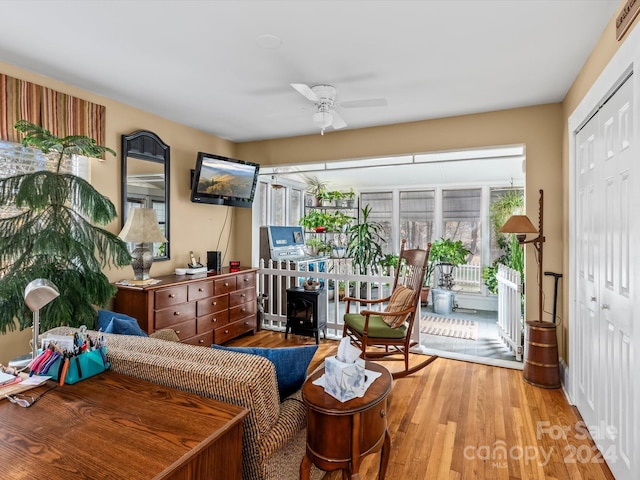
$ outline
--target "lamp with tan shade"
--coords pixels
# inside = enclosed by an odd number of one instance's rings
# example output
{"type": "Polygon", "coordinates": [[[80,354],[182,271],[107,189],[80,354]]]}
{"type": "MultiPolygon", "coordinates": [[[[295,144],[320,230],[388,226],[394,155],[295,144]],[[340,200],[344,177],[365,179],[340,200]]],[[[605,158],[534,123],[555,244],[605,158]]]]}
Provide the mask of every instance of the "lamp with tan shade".
{"type": "Polygon", "coordinates": [[[542,318],[543,312],[543,289],[542,285],[543,279],[543,244],[545,240],[543,233],[543,190],[539,190],[539,226],[537,231],[526,215],[515,215],[509,218],[499,231],[503,233],[515,233],[520,244],[532,244],[537,252],[539,297],[538,302],[539,316],[537,321],[526,321],[526,336],[528,346],[525,350],[525,355],[523,373],[523,378],[527,383],[544,388],[559,388],[561,384],[557,343],[556,324],[551,322],[544,322],[542,318]],[[538,233],[534,239],[526,240],[526,234],[538,233]]]}
{"type": "Polygon", "coordinates": [[[163,243],[167,241],[159,226],[155,211],[148,208],[135,208],[130,210],[125,224],[122,230],[118,236],[125,242],[137,244],[131,253],[132,259],[131,265],[134,272],[134,280],[146,280],[150,279],[149,273],[153,262],[153,255],[148,246],[149,243],[163,243]]]}

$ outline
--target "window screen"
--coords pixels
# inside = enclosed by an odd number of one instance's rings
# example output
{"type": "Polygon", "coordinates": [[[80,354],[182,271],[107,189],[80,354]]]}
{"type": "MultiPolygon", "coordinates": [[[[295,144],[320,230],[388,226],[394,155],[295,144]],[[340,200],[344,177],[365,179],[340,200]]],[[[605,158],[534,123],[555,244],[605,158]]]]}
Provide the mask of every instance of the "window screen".
{"type": "Polygon", "coordinates": [[[400,239],[407,239],[406,248],[425,248],[427,244],[433,240],[435,200],[435,193],[432,189],[428,191],[414,191],[400,192],[400,239]]]}
{"type": "Polygon", "coordinates": [[[443,190],[443,237],[453,240],[461,240],[464,246],[471,251],[472,255],[467,261],[472,264],[481,264],[481,254],[482,250],[481,237],[481,189],[443,190]]]}
{"type": "Polygon", "coordinates": [[[372,208],[369,218],[369,222],[379,222],[383,227],[384,232],[382,235],[386,241],[382,246],[384,254],[393,253],[393,246],[391,241],[392,237],[392,232],[393,196],[392,192],[371,192],[371,193],[361,193],[361,209],[368,205],[372,208]]]}

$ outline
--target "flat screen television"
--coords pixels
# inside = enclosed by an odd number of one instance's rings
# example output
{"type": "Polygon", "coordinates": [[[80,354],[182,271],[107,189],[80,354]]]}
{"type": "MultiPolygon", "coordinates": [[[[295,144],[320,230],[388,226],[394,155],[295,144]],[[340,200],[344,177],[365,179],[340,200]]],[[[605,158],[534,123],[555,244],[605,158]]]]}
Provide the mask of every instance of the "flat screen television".
{"type": "Polygon", "coordinates": [[[199,152],[193,175],[191,189],[191,201],[195,203],[202,203],[242,207],[251,207],[253,201],[258,178],[259,164],[207,153],[199,152]]]}

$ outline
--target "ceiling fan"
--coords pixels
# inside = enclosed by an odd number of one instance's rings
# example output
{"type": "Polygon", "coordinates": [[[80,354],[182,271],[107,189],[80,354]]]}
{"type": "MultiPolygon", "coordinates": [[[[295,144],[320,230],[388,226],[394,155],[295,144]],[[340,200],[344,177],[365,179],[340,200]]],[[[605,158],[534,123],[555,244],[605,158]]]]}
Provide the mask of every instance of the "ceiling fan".
{"type": "Polygon", "coordinates": [[[338,103],[336,100],[337,88],[331,85],[323,84],[315,85],[310,87],[305,84],[292,83],[291,86],[309,100],[313,102],[316,110],[313,116],[313,124],[320,128],[322,136],[325,129],[331,126],[335,129],[340,129],[346,127],[346,123],[335,110],[336,107],[348,108],[365,107],[386,106],[386,99],[382,98],[376,98],[348,101],[338,103]]]}

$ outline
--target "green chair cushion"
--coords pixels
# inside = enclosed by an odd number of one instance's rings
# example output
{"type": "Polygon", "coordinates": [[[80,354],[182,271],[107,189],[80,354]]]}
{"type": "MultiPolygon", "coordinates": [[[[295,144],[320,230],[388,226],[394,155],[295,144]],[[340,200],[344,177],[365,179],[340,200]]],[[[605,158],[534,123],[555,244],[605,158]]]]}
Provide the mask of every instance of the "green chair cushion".
{"type": "MultiPolygon", "coordinates": [[[[402,325],[393,329],[385,323],[381,315],[371,315],[369,318],[368,338],[389,338],[400,339],[405,338],[407,331],[406,325],[402,325]]],[[[365,317],[362,315],[355,313],[346,313],[344,317],[345,324],[358,333],[362,334],[364,329],[365,317]]]]}

